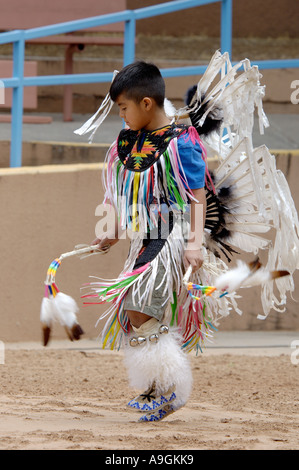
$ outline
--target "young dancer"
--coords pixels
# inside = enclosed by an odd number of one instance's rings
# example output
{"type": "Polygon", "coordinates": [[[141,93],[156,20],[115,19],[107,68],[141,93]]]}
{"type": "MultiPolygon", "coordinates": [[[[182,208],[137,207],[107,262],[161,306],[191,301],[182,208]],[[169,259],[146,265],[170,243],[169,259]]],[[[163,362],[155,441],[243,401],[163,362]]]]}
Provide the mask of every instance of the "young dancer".
{"type": "MultiPolygon", "coordinates": [[[[157,421],[183,406],[189,398],[192,387],[192,374],[186,352],[200,349],[217,325],[220,318],[228,315],[232,309],[240,313],[230,278],[225,280],[218,295],[209,295],[219,276],[228,272],[227,263],[235,253],[244,252],[257,254],[261,248],[268,253],[266,274],[282,265],[291,275],[274,282],[264,282],[274,277],[260,277],[262,302],[265,319],[271,308],[278,308],[285,303],[286,292],[294,290],[292,274],[298,267],[298,217],[284,177],[276,168],[274,159],[265,146],[255,149],[252,142],[253,112],[257,108],[261,131],[267,121],[262,109],[263,88],[259,83],[259,71],[246,60],[232,66],[227,55],[216,52],[200,81],[190,104],[180,110],[170,109],[165,100],[165,85],[157,66],[140,61],[129,65],[115,75],[108,95],[97,113],[75,133],[95,132],[115,102],[126,125],[108,152],[103,177],[106,204],[110,205],[115,216],[115,230],[101,235],[92,243],[102,250],[116,243],[123,229],[131,233],[130,251],[123,270],[117,279],[98,281],[92,284],[92,292],[84,297],[99,297],[99,302],[106,302],[109,307],[102,317],[108,317],[103,333],[103,347],[118,348],[123,346],[130,384],[144,392],[128,402],[130,409],[140,412],[140,421],[157,421]],[[220,159],[211,177],[205,165],[206,150],[220,159]],[[190,117],[193,126],[179,124],[180,118],[190,117]],[[265,235],[271,228],[275,231],[274,243],[265,235]],[[185,285],[187,271],[194,294],[185,285]],[[219,72],[222,78],[210,89],[219,72]],[[245,70],[238,75],[241,66],[245,70]]],[[[234,286],[239,287],[242,282],[254,281],[254,274],[261,274],[260,263],[255,262],[234,277],[234,286]]]]}
{"type": "MultiPolygon", "coordinates": [[[[110,89],[110,97],[118,105],[120,117],[124,119],[128,128],[121,131],[116,143],[109,151],[105,201],[113,205],[118,215],[117,219],[122,229],[131,229],[136,238],[132,239],[130,253],[131,277],[135,276],[137,270],[141,271],[143,280],[138,279],[127,289],[117,315],[126,317],[124,328],[129,334],[126,355],[126,361],[132,386],[148,390],[130,402],[128,406],[147,413],[141,419],[159,419],[185,403],[191,391],[191,371],[186,355],[181,351],[182,339],[177,332],[170,328],[165,313],[174,298],[174,293],[180,294],[184,272],[190,264],[195,272],[203,264],[202,245],[205,205],[205,163],[202,157],[203,147],[195,128],[172,123],[164,108],[165,85],[159,69],[155,65],[137,61],[122,70],[115,78],[110,89]],[[188,234],[188,215],[191,229],[188,234]]],[[[116,233],[94,240],[100,249],[109,244],[114,244],[118,237],[116,233]]]]}

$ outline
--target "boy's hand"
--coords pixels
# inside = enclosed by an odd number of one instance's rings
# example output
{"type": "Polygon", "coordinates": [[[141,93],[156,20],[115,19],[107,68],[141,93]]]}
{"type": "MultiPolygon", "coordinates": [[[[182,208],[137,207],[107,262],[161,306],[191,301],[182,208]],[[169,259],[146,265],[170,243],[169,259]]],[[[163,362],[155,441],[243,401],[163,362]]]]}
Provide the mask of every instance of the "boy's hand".
{"type": "Polygon", "coordinates": [[[184,253],[184,264],[186,268],[186,270],[190,264],[192,267],[192,272],[195,272],[202,266],[204,259],[201,249],[189,249],[187,247],[184,253]]]}
{"type": "Polygon", "coordinates": [[[191,200],[190,221],[190,230],[188,242],[185,250],[184,257],[184,262],[186,269],[191,265],[192,267],[192,272],[196,271],[202,266],[204,259],[201,248],[202,244],[203,234],[205,221],[206,207],[206,203],[205,188],[192,189],[192,191],[194,196],[196,200],[191,200]]]}
{"type": "Polygon", "coordinates": [[[93,245],[97,245],[97,248],[100,250],[104,250],[110,247],[118,242],[119,240],[118,238],[114,236],[105,235],[101,238],[97,238],[90,244],[93,245]]]}

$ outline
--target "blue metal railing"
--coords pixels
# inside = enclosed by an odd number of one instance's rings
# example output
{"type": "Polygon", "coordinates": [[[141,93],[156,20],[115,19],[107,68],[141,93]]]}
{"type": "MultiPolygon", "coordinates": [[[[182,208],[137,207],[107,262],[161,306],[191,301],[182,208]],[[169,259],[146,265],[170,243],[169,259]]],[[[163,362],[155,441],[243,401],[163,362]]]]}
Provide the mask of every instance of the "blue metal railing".
{"type": "MultiPolygon", "coordinates": [[[[153,6],[88,18],[36,28],[8,32],[0,34],[0,44],[13,43],[13,74],[11,78],[2,78],[3,85],[13,89],[11,136],[10,161],[10,167],[19,167],[22,163],[22,132],[23,110],[23,91],[25,86],[39,86],[110,82],[112,78],[112,73],[99,73],[64,75],[24,77],[25,44],[27,40],[48,36],[67,33],[99,26],[121,22],[125,23],[124,37],[123,64],[126,65],[134,61],[135,55],[135,45],[136,21],[142,19],[209,4],[221,2],[221,52],[227,51],[231,56],[232,40],[232,0],[175,0],[153,6]]],[[[171,68],[161,70],[163,77],[170,77],[203,74],[207,66],[195,66],[171,68]]],[[[265,61],[257,62],[260,68],[274,68],[299,67],[299,60],[284,60],[282,61],[265,61]]]]}

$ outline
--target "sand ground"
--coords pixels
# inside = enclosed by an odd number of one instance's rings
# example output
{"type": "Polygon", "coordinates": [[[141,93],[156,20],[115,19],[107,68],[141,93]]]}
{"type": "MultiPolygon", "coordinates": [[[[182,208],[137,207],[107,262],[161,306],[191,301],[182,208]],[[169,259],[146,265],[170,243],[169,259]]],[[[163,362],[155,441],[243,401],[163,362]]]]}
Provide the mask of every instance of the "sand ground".
{"type": "Polygon", "coordinates": [[[282,450],[299,449],[299,365],[291,361],[290,354],[280,352],[279,348],[266,351],[260,350],[207,350],[200,356],[190,356],[194,381],[192,395],[186,406],[159,423],[138,423],[139,413],[126,409],[126,402],[135,395],[129,387],[122,359],[122,353],[90,348],[80,349],[79,341],[70,348],[42,347],[38,345],[28,348],[20,344],[5,349],[5,361],[0,366],[0,450],[143,450],[282,450]]]}

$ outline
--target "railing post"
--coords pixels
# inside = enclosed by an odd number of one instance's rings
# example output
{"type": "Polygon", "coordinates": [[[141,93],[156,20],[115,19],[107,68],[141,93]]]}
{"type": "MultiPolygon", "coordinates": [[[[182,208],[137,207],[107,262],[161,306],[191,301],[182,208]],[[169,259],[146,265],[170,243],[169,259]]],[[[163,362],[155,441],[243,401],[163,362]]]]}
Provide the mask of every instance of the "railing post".
{"type": "Polygon", "coordinates": [[[232,0],[222,0],[221,5],[221,53],[228,52],[231,59],[232,47],[232,0]]]}
{"type": "Polygon", "coordinates": [[[124,50],[123,65],[125,66],[133,62],[135,58],[135,44],[136,26],[136,22],[133,11],[130,11],[131,15],[131,17],[129,20],[125,21],[124,42],[124,50]]]}
{"type": "Polygon", "coordinates": [[[10,160],[10,167],[20,167],[22,164],[22,132],[23,110],[23,89],[24,66],[25,46],[24,33],[20,31],[21,35],[19,40],[13,43],[13,77],[18,79],[18,85],[13,88],[12,111],[11,137],[10,160]]]}

